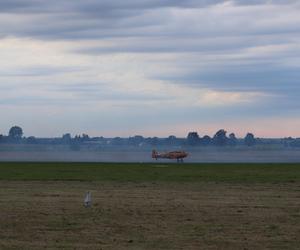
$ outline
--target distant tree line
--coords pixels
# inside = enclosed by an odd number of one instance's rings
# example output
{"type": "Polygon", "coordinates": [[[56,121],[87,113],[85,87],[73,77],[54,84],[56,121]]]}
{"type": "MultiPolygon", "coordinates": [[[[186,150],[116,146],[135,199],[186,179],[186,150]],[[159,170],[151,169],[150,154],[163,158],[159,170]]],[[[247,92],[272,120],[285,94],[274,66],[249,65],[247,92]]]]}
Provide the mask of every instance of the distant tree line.
{"type": "Polygon", "coordinates": [[[234,133],[230,133],[227,137],[227,132],[223,129],[219,129],[212,138],[210,136],[206,135],[205,135],[201,138],[198,134],[197,132],[189,132],[187,138],[187,144],[193,146],[207,146],[211,145],[218,146],[235,146],[242,143],[248,146],[253,146],[256,144],[257,140],[252,133],[247,133],[247,134],[244,139],[237,139],[237,138],[234,133]]]}
{"type": "Polygon", "coordinates": [[[23,135],[23,129],[18,126],[12,126],[8,132],[8,135],[0,135],[0,143],[13,144],[39,144],[62,145],[69,145],[71,149],[78,150],[83,145],[93,145],[116,146],[133,146],[137,147],[146,146],[188,146],[192,147],[201,146],[211,146],[222,147],[226,146],[230,147],[234,147],[238,145],[242,145],[250,147],[252,146],[264,144],[266,145],[271,144],[278,144],[287,147],[300,147],[300,138],[291,138],[291,137],[279,139],[273,139],[257,138],[251,133],[247,133],[244,138],[237,138],[234,133],[227,134],[227,132],[223,129],[218,130],[212,137],[205,135],[201,137],[197,132],[189,132],[186,138],[177,138],[176,136],[172,135],[166,138],[150,137],[145,137],[138,135],[132,137],[126,138],[117,137],[113,138],[95,137],[90,137],[86,134],[78,135],[72,137],[70,133],[63,134],[61,137],[53,138],[37,138],[33,136],[25,137],[23,135]]]}

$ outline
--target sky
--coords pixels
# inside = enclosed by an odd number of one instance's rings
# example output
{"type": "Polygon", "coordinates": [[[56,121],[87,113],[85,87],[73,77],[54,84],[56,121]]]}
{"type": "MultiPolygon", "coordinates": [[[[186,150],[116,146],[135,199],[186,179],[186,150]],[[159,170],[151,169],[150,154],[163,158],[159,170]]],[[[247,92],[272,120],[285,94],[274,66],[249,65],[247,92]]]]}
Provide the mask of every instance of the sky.
{"type": "Polygon", "coordinates": [[[25,136],[34,135],[40,137],[60,136],[69,131],[72,135],[86,133],[92,136],[131,136],[139,134],[146,136],[170,136],[185,137],[189,131],[197,131],[201,137],[206,134],[213,135],[217,130],[222,128],[243,138],[248,131],[259,137],[282,137],[287,136],[300,137],[300,24],[300,1],[296,0],[96,0],[0,0],[0,134],[7,134],[10,127],[14,125],[22,126],[25,136]]]}

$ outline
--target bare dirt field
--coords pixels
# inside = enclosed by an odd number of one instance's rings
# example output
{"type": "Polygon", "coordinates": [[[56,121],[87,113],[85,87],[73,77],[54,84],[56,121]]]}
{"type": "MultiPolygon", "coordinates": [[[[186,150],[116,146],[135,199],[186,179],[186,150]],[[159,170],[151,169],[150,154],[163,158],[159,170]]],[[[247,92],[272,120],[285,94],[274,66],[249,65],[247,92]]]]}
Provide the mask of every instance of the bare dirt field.
{"type": "Polygon", "coordinates": [[[14,181],[0,180],[0,249],[7,249],[299,249],[300,243],[300,182],[274,183],[225,183],[203,182],[186,183],[164,182],[151,182],[139,183],[131,182],[83,181],[14,181]],[[83,196],[88,189],[92,192],[93,205],[89,208],[83,207],[83,196]]]}

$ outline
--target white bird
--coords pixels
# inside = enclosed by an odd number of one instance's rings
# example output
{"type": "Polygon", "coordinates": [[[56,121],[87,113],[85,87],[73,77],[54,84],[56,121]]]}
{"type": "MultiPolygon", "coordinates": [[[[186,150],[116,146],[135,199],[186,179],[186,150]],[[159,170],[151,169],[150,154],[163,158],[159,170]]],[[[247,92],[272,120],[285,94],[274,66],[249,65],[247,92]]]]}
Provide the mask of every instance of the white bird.
{"type": "Polygon", "coordinates": [[[90,207],[91,205],[91,193],[92,192],[88,191],[85,196],[84,201],[84,206],[86,207],[90,207]]]}

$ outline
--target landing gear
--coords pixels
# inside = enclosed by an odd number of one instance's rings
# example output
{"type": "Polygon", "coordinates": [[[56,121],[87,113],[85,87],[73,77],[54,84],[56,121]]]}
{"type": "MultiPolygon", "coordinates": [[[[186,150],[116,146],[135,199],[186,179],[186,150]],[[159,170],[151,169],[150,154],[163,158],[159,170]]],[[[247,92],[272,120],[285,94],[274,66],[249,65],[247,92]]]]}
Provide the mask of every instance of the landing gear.
{"type": "Polygon", "coordinates": [[[177,163],[183,163],[183,161],[184,163],[183,158],[177,158],[177,163]]]}

